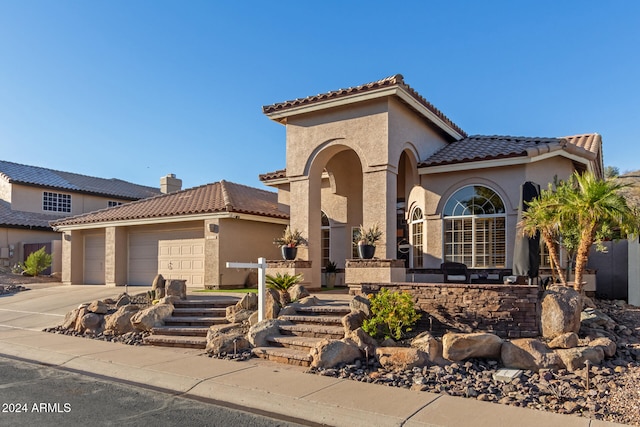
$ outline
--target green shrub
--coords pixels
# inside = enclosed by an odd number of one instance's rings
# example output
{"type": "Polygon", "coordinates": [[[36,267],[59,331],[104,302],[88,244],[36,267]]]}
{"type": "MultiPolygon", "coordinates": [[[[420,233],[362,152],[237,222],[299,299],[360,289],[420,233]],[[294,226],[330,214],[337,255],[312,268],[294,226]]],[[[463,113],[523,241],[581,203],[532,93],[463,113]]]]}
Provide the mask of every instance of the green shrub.
{"type": "Polygon", "coordinates": [[[363,330],[373,337],[377,338],[384,337],[384,339],[392,338],[399,340],[403,335],[403,333],[410,331],[412,326],[416,323],[421,316],[415,309],[413,298],[409,293],[403,292],[392,292],[383,287],[377,294],[369,296],[371,304],[371,318],[364,321],[363,326],[363,330]]]}
{"type": "Polygon", "coordinates": [[[25,274],[32,276],[37,276],[43,271],[50,267],[52,262],[52,255],[45,253],[45,247],[43,247],[36,251],[31,253],[27,258],[25,262],[21,266],[25,274]]]}
{"type": "Polygon", "coordinates": [[[302,282],[303,278],[302,274],[291,275],[288,273],[281,274],[276,272],[276,276],[266,275],[266,287],[278,291],[280,298],[280,305],[283,307],[290,303],[290,298],[288,292],[289,288],[293,286],[302,282]]]}

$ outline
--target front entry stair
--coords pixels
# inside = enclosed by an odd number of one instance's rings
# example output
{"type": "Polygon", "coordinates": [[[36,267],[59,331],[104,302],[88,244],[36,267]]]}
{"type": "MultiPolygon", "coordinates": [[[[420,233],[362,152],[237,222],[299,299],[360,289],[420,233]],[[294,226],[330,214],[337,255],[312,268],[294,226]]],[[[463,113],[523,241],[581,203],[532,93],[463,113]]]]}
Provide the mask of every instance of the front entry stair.
{"type": "Polygon", "coordinates": [[[311,349],[324,339],[336,340],[344,338],[344,329],[342,325],[342,317],[350,312],[349,306],[345,304],[331,304],[306,307],[299,307],[294,315],[283,315],[278,318],[290,322],[279,327],[279,335],[274,335],[266,338],[270,345],[265,347],[256,347],[252,351],[255,356],[268,360],[298,366],[310,366],[312,360],[311,349]]]}
{"type": "Polygon", "coordinates": [[[212,325],[228,323],[226,319],[226,307],[237,303],[238,299],[233,297],[210,297],[199,299],[192,299],[176,302],[174,306],[174,310],[171,317],[165,319],[165,326],[152,328],[152,334],[144,338],[144,342],[149,345],[189,348],[205,349],[207,332],[212,325]]]}

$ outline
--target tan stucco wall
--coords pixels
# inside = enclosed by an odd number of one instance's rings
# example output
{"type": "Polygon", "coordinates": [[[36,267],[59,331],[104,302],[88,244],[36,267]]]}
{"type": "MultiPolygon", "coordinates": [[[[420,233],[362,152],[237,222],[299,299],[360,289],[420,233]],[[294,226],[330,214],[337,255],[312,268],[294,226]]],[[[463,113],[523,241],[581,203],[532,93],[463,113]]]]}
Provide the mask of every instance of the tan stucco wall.
{"type": "MultiPolygon", "coordinates": [[[[21,211],[34,212],[59,216],[59,212],[44,211],[42,207],[44,188],[26,186],[17,184],[13,184],[11,199],[12,209],[21,211]]],[[[107,208],[108,206],[108,201],[117,201],[127,203],[128,201],[110,197],[100,197],[65,191],[52,189],[47,191],[71,195],[71,212],[69,216],[107,208]]]]}
{"type": "MultiPolygon", "coordinates": [[[[0,259],[0,266],[6,267],[15,265],[17,263],[24,261],[23,243],[49,243],[61,239],[60,233],[34,230],[0,227],[0,248],[9,248],[13,244],[13,255],[9,258],[4,258],[0,259]]],[[[56,267],[60,261],[61,254],[55,251],[52,245],[53,258],[52,272],[61,271],[56,267]]]]}
{"type": "Polygon", "coordinates": [[[521,184],[529,180],[537,183],[543,188],[557,176],[561,179],[567,178],[573,172],[573,166],[570,160],[560,157],[555,157],[524,165],[497,167],[464,171],[421,175],[421,188],[414,189],[408,202],[408,215],[414,206],[418,205],[423,208],[426,220],[424,268],[438,268],[442,260],[443,249],[442,210],[447,200],[459,189],[469,185],[483,185],[491,188],[498,193],[504,202],[507,216],[506,231],[506,268],[511,268],[521,184]]]}
{"type": "Polygon", "coordinates": [[[108,286],[122,286],[127,283],[128,263],[128,227],[107,227],[105,230],[105,284],[108,286]]]}

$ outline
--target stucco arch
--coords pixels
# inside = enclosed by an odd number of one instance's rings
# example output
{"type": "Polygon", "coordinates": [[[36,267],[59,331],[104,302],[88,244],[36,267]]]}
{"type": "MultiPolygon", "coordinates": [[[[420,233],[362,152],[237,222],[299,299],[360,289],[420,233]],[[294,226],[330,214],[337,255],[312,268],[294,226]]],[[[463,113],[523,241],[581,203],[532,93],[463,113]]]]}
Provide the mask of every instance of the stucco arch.
{"type": "Polygon", "coordinates": [[[333,138],[325,141],[319,144],[310,154],[305,163],[303,174],[307,176],[317,172],[322,173],[323,169],[330,158],[343,151],[350,150],[354,151],[357,155],[360,162],[360,166],[363,171],[367,169],[366,156],[357,145],[348,143],[345,138],[333,138]]]}
{"type": "Polygon", "coordinates": [[[479,177],[473,177],[471,178],[467,178],[456,182],[449,186],[446,191],[442,194],[438,203],[436,212],[441,217],[445,205],[455,192],[464,187],[475,185],[487,187],[496,192],[503,202],[505,209],[505,213],[507,215],[517,207],[517,200],[515,205],[513,204],[504,188],[495,181],[479,177]]]}

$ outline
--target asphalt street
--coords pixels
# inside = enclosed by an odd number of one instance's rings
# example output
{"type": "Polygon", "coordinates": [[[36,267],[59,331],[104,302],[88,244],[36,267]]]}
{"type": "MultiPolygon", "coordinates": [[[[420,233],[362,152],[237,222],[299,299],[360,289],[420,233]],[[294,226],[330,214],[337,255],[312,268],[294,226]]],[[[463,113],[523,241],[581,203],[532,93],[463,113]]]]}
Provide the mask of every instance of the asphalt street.
{"type": "Polygon", "coordinates": [[[0,357],[0,425],[5,426],[117,426],[209,426],[286,427],[299,425],[256,414],[134,386],[92,377],[51,367],[0,357]]]}

